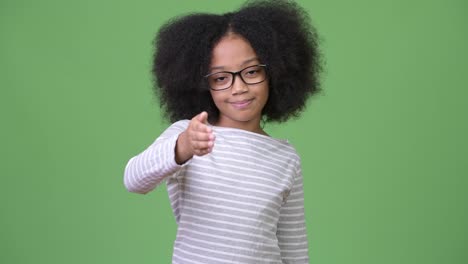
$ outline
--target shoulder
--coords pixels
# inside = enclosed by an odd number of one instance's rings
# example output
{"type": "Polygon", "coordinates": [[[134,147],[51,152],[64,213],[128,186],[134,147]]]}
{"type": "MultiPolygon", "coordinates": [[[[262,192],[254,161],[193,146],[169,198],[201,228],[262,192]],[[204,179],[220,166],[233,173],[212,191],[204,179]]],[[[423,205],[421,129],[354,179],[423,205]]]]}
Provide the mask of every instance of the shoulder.
{"type": "Polygon", "coordinates": [[[282,140],[283,145],[285,150],[289,157],[292,163],[294,164],[296,171],[300,170],[301,166],[301,158],[299,154],[293,144],[291,144],[289,140],[282,140]]]}
{"type": "Polygon", "coordinates": [[[158,140],[168,138],[179,134],[182,132],[187,128],[190,121],[188,120],[181,120],[172,124],[162,133],[158,139],[158,140]]]}
{"type": "Polygon", "coordinates": [[[188,125],[190,122],[190,120],[186,119],[182,120],[180,120],[172,124],[169,128],[177,129],[181,129],[185,130],[188,126],[188,125]]]}
{"type": "Polygon", "coordinates": [[[284,149],[284,151],[287,155],[293,159],[298,162],[300,162],[300,157],[295,147],[294,146],[289,140],[285,139],[276,139],[272,138],[272,140],[276,141],[280,148],[284,149]]]}

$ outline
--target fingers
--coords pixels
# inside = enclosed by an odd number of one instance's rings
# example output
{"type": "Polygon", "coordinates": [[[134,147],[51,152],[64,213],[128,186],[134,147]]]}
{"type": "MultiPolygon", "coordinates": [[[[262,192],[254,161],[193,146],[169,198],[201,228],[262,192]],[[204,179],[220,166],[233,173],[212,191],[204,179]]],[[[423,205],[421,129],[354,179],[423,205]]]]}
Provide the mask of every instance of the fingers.
{"type": "Polygon", "coordinates": [[[198,120],[199,121],[204,124],[208,124],[208,116],[207,112],[203,111],[203,112],[196,116],[196,117],[198,120]]]}
{"type": "Polygon", "coordinates": [[[194,155],[202,156],[207,154],[211,152],[214,144],[215,137],[212,130],[208,125],[208,114],[205,112],[203,112],[198,115],[194,117],[191,121],[187,130],[190,144],[192,150],[194,155]]]}
{"type": "Polygon", "coordinates": [[[207,124],[200,122],[196,119],[194,120],[192,119],[190,126],[189,124],[189,129],[195,133],[199,134],[200,135],[204,133],[212,133],[212,129],[207,124]]]}
{"type": "Polygon", "coordinates": [[[208,154],[212,152],[212,146],[210,147],[205,147],[201,146],[203,147],[194,147],[193,150],[194,155],[198,156],[202,156],[208,154]]]}
{"type": "Polygon", "coordinates": [[[212,133],[212,129],[208,126],[208,115],[206,112],[202,112],[193,118],[192,119],[189,125],[189,129],[190,128],[194,131],[199,132],[212,133]]]}
{"type": "Polygon", "coordinates": [[[192,131],[190,134],[190,138],[195,142],[209,142],[213,143],[214,139],[214,136],[212,132],[206,132],[192,131]]]}

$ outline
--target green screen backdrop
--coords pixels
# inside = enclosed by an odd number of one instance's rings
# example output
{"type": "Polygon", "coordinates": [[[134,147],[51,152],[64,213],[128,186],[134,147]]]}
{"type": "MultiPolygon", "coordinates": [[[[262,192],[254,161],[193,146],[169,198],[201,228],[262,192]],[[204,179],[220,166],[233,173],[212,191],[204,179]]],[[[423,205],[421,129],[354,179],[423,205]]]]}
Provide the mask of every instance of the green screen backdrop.
{"type": "MultiPolygon", "coordinates": [[[[320,34],[322,51],[326,62],[323,77],[323,93],[309,101],[308,107],[301,117],[288,123],[267,125],[266,129],[273,137],[288,138],[302,156],[305,187],[306,218],[309,238],[311,263],[328,264],[457,264],[468,263],[468,117],[468,71],[468,3],[460,0],[432,0],[356,1],[304,0],[299,1],[309,12],[320,34]]],[[[243,1],[63,1],[1,0],[0,5],[0,121],[1,127],[0,264],[170,263],[176,228],[164,187],[144,196],[128,193],[123,186],[123,171],[127,160],[144,149],[168,126],[152,93],[150,73],[153,37],[162,23],[174,16],[194,11],[222,13],[237,8],[243,1]]]]}

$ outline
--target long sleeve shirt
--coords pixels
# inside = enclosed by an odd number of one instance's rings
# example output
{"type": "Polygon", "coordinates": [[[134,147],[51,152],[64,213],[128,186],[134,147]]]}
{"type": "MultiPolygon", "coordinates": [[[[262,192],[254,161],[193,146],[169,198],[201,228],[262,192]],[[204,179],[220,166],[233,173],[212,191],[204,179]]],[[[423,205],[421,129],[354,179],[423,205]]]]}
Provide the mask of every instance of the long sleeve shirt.
{"type": "Polygon", "coordinates": [[[140,154],[130,159],[125,169],[124,184],[129,191],[139,193],[147,193],[163,182],[166,182],[169,198],[178,227],[172,259],[172,263],[301,263],[308,263],[308,245],[304,215],[303,194],[303,183],[299,156],[291,145],[287,142],[247,131],[232,128],[212,127],[216,137],[212,152],[203,156],[195,156],[183,165],[178,165],[175,161],[175,148],[178,135],[187,128],[189,121],[183,120],[173,124],[150,146],[140,154]]]}

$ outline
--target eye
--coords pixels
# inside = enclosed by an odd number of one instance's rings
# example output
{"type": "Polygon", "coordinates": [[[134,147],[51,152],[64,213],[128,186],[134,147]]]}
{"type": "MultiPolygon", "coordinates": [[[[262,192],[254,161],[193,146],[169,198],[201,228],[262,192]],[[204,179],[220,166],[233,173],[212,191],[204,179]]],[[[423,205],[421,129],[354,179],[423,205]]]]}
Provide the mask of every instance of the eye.
{"type": "Polygon", "coordinates": [[[246,69],[242,72],[242,75],[247,78],[253,78],[257,77],[261,74],[262,70],[262,68],[257,66],[253,66],[255,67],[250,67],[246,69]]]}
{"type": "Polygon", "coordinates": [[[230,81],[232,77],[231,74],[222,72],[223,73],[217,73],[210,76],[209,79],[212,84],[222,84],[226,83],[230,81]]]}
{"type": "Polygon", "coordinates": [[[246,75],[254,75],[258,73],[258,70],[251,70],[247,72],[246,75]]]}
{"type": "Polygon", "coordinates": [[[219,77],[214,79],[213,81],[216,82],[221,82],[226,81],[224,80],[228,77],[226,77],[222,76],[224,77],[219,77]]]}

